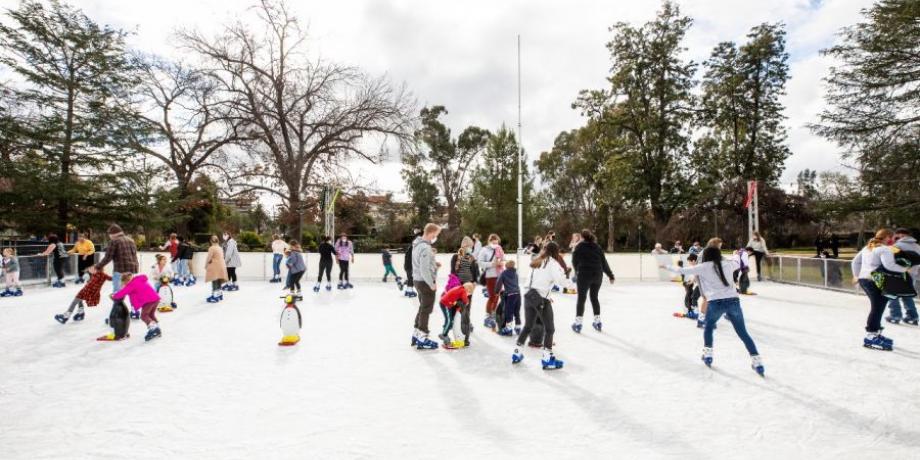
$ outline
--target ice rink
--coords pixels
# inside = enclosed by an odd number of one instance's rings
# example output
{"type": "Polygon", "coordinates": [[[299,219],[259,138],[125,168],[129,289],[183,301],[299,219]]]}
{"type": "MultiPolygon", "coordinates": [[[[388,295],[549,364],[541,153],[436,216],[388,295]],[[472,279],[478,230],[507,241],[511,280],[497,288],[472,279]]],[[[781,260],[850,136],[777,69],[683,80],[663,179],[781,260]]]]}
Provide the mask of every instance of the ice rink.
{"type": "MultiPolygon", "coordinates": [[[[865,297],[769,283],[753,285],[759,295],[741,299],[748,327],[766,363],[766,379],[754,374],[743,346],[725,319],[716,331],[714,368],[708,370],[699,359],[703,336],[692,321],[671,317],[681,304],[683,291],[679,284],[654,282],[605,285],[602,291],[604,332],[572,333],[575,296],[556,295],[556,355],[567,363],[563,370],[548,373],[539,367],[539,350],[527,349],[524,363],[511,366],[512,340],[481,328],[485,301],[478,293],[473,305],[475,330],[470,349],[418,351],[408,345],[417,303],[378,281],[356,283],[355,290],[304,294],[302,343],[290,348],[278,347],[280,303],[278,285],[246,281],[221,304],[205,304],[206,287],[177,288],[178,311],[160,315],[163,337],[145,344],[143,322],[133,321],[130,340],[103,344],[93,339],[105,333],[108,305],[88,309],[85,322],[60,325],[51,317],[64,310],[78,288],[29,290],[24,297],[0,299],[0,459],[156,458],[325,459],[379,458],[442,459],[524,458],[531,459],[659,458],[859,458],[906,459],[920,456],[920,329],[893,325],[884,332],[896,341],[894,352],[871,351],[861,347],[867,306],[865,297]]],[[[443,319],[437,309],[431,320],[432,331],[439,328],[443,319]]]]}

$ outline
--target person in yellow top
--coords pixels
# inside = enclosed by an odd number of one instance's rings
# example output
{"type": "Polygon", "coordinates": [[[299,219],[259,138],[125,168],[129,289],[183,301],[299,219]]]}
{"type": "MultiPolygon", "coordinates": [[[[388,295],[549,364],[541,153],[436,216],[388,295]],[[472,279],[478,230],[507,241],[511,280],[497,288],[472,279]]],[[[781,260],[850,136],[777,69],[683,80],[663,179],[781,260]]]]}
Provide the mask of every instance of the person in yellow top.
{"type": "Polygon", "coordinates": [[[94,243],[89,239],[89,235],[85,233],[79,235],[72,249],[67,252],[70,254],[78,254],[78,273],[75,282],[77,284],[84,282],[84,274],[89,267],[93,265],[95,249],[94,243]]]}

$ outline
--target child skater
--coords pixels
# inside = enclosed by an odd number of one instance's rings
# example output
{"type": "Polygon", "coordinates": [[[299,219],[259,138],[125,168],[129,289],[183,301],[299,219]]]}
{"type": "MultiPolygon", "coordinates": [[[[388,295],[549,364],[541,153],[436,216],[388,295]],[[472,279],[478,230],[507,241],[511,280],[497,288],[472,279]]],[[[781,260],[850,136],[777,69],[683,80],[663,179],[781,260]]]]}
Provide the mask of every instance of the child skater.
{"type": "Polygon", "coordinates": [[[168,258],[161,254],[156,254],[155,259],[156,263],[151,268],[150,275],[149,275],[151,283],[155,286],[159,285],[161,280],[164,276],[172,279],[174,274],[168,258]]]}
{"type": "Polygon", "coordinates": [[[301,253],[302,248],[299,242],[295,241],[290,241],[285,264],[288,270],[288,274],[286,288],[290,290],[290,293],[296,297],[300,297],[301,293],[301,286],[300,282],[305,273],[306,269],[305,262],[301,253]]]}
{"type": "Polygon", "coordinates": [[[741,246],[734,254],[738,267],[733,274],[734,281],[737,283],[737,287],[738,293],[748,295],[749,293],[750,282],[749,277],[749,265],[748,265],[750,253],[747,248],[741,246]]]}
{"type": "MultiPolygon", "coordinates": [[[[700,295],[699,288],[696,281],[696,276],[681,274],[681,279],[682,285],[685,289],[684,304],[686,311],[685,317],[691,319],[697,319],[699,316],[696,311],[700,295]]],[[[692,253],[687,256],[687,264],[690,268],[696,266],[698,261],[698,254],[692,253]]],[[[678,266],[683,266],[679,260],[678,266]]]]}
{"type": "Polygon", "coordinates": [[[326,291],[331,291],[331,272],[333,264],[333,260],[335,255],[335,248],[330,242],[330,236],[323,236],[322,240],[317,249],[320,257],[319,260],[318,275],[316,284],[313,289],[317,294],[320,290],[320,286],[324,273],[327,281],[326,287],[326,291]]]}
{"type": "Polygon", "coordinates": [[[122,281],[127,283],[120,290],[111,296],[113,300],[122,300],[127,297],[135,310],[141,312],[141,318],[148,327],[148,331],[145,337],[145,341],[149,341],[153,339],[161,336],[161,331],[157,321],[156,315],[157,307],[159,306],[160,298],[150,284],[146,274],[135,275],[129,272],[122,273],[122,281]]]}
{"type": "Polygon", "coordinates": [[[382,251],[382,258],[383,264],[385,271],[383,278],[383,282],[386,283],[387,281],[387,277],[391,274],[396,278],[398,283],[400,281],[399,277],[392,264],[392,255],[388,249],[384,248],[382,251]]]}
{"type": "Polygon", "coordinates": [[[702,254],[702,263],[691,267],[659,266],[672,272],[685,275],[696,275],[701,289],[708,302],[708,311],[706,318],[704,333],[704,344],[702,359],[705,364],[711,367],[713,356],[712,350],[713,342],[713,330],[716,323],[724,314],[732,324],[737,334],[744,344],[752,359],[751,368],[763,377],[764,368],[761,358],[753,341],[746,329],[738,293],[725,274],[731,273],[738,268],[737,260],[723,259],[720,249],[713,247],[707,247],[702,254]]]}
{"type": "Polygon", "coordinates": [[[174,298],[173,292],[170,286],[170,283],[174,277],[173,268],[176,264],[170,264],[168,258],[160,253],[155,256],[156,262],[151,268],[149,279],[161,300],[158,311],[163,312],[171,312],[177,308],[174,298]]]}
{"type": "Polygon", "coordinates": [[[510,260],[505,263],[505,269],[497,280],[495,289],[500,292],[504,309],[503,317],[504,321],[503,326],[498,333],[503,336],[511,336],[513,333],[520,334],[521,330],[520,308],[521,304],[519,281],[514,260],[510,260]],[[514,329],[512,329],[512,322],[513,321],[514,329]]]}
{"type": "Polygon", "coordinates": [[[105,282],[112,279],[112,278],[101,270],[96,270],[90,277],[88,282],[83,286],[74,299],[65,313],[61,314],[55,315],[55,320],[65,325],[72,315],[74,321],[81,321],[85,318],[84,307],[84,303],[90,307],[96,307],[100,302],[101,290],[105,282]],[[73,313],[76,308],[76,314],[73,313]]]}
{"type": "Polygon", "coordinates": [[[556,359],[553,353],[554,318],[551,297],[553,286],[567,286],[568,282],[559,251],[559,247],[556,243],[551,241],[544,246],[539,256],[531,262],[531,272],[528,284],[527,292],[524,297],[525,315],[525,323],[522,332],[518,335],[517,344],[512,356],[512,363],[516,364],[522,362],[524,356],[520,350],[533,329],[536,319],[540,318],[544,326],[542,366],[544,370],[562,369],[564,362],[556,359]]]}
{"type": "Polygon", "coordinates": [[[0,297],[19,296],[23,294],[19,280],[20,272],[20,268],[18,259],[13,248],[4,248],[2,254],[2,270],[4,274],[5,282],[5,290],[0,295],[0,297]]]}
{"type": "Polygon", "coordinates": [[[443,343],[444,348],[453,349],[468,347],[471,329],[470,316],[470,300],[475,288],[475,283],[468,282],[445,291],[440,300],[440,307],[444,317],[444,325],[439,336],[443,343]],[[462,315],[459,324],[454,320],[458,312],[462,315]],[[453,341],[450,335],[453,330],[453,341]]]}

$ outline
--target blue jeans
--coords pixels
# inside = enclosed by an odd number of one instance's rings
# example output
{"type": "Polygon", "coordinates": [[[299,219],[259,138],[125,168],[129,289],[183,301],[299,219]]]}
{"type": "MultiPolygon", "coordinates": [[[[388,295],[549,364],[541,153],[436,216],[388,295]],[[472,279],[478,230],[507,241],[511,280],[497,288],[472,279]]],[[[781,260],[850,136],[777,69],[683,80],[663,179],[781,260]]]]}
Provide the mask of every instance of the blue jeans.
{"type": "Polygon", "coordinates": [[[189,259],[179,259],[177,262],[177,274],[179,278],[184,280],[188,278],[189,274],[189,259]]]}
{"type": "Polygon", "coordinates": [[[113,293],[114,293],[118,292],[121,288],[122,287],[121,282],[121,273],[113,270],[112,277],[113,293]]]}
{"type": "Polygon", "coordinates": [[[272,265],[273,271],[273,275],[276,277],[280,277],[280,272],[281,272],[280,268],[283,258],[283,254],[273,254],[273,261],[272,265]]]}
{"type": "Polygon", "coordinates": [[[889,300],[883,294],[872,280],[864,279],[859,279],[858,282],[870,301],[870,311],[867,320],[866,331],[873,333],[881,331],[881,320],[883,316],[885,308],[889,300]]]}
{"type": "Polygon", "coordinates": [[[746,329],[739,298],[732,298],[713,300],[709,301],[705,320],[706,320],[704,332],[704,346],[711,348],[713,343],[713,331],[716,323],[724,314],[732,324],[736,333],[742,341],[750,355],[757,355],[758,352],[752,339],[746,329]]]}
{"type": "Polygon", "coordinates": [[[900,297],[902,298],[889,300],[888,307],[890,311],[891,318],[902,319],[901,302],[903,302],[907,319],[918,319],[918,312],[913,297],[900,297]]]}

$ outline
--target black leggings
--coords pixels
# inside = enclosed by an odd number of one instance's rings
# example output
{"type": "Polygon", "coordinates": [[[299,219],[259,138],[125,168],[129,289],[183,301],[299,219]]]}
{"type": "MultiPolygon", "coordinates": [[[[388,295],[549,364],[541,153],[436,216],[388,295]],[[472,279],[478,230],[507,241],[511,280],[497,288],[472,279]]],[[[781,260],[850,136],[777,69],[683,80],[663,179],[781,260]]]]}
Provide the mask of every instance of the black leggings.
{"type": "Polygon", "coordinates": [[[325,274],[327,283],[331,283],[331,275],[332,265],[333,265],[331,260],[325,260],[325,261],[321,259],[319,263],[319,270],[318,274],[317,283],[321,283],[324,272],[325,274]]]}
{"type": "Polygon", "coordinates": [[[64,277],[63,263],[66,259],[54,256],[52,258],[52,264],[58,281],[62,281],[64,277]]]}
{"type": "Polygon", "coordinates": [[[221,286],[222,285],[221,280],[213,280],[212,283],[212,289],[213,291],[217,291],[220,290],[221,286]]]}
{"type": "Polygon", "coordinates": [[[755,262],[758,278],[761,278],[763,273],[761,268],[763,259],[765,255],[765,253],[758,251],[752,251],[755,258],[755,262]]]}
{"type": "Polygon", "coordinates": [[[525,341],[531,332],[537,319],[541,320],[544,328],[543,347],[547,349],[552,349],[553,344],[554,326],[554,321],[552,303],[547,299],[543,297],[535,290],[530,290],[525,296],[524,300],[525,308],[525,322],[524,327],[517,339],[518,346],[523,346],[525,341]]]}
{"type": "Polygon", "coordinates": [[[236,283],[237,279],[236,271],[236,267],[227,267],[228,277],[228,281],[234,283],[236,283]]]}
{"type": "Polygon", "coordinates": [[[586,276],[584,273],[578,276],[576,283],[577,290],[576,316],[581,318],[584,314],[586,297],[590,292],[590,298],[594,315],[600,315],[599,290],[602,284],[602,278],[601,274],[592,275],[586,276]]]}
{"type": "Polygon", "coordinates": [[[78,277],[83,277],[87,269],[93,265],[94,261],[94,255],[90,255],[85,257],[83,256],[78,256],[78,277]]]}
{"type": "Polygon", "coordinates": [[[349,281],[349,260],[340,260],[338,261],[340,269],[339,277],[339,281],[349,281]]]}
{"type": "Polygon", "coordinates": [[[290,273],[288,281],[288,288],[292,289],[296,289],[296,291],[301,291],[301,286],[300,281],[303,276],[305,272],[301,271],[296,273],[290,273]]]}

